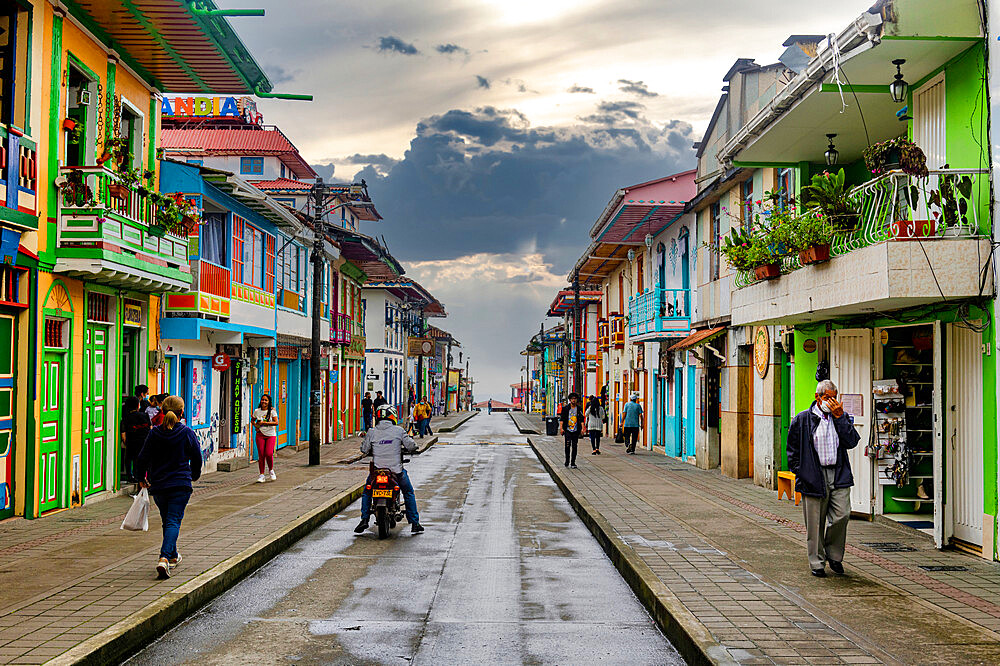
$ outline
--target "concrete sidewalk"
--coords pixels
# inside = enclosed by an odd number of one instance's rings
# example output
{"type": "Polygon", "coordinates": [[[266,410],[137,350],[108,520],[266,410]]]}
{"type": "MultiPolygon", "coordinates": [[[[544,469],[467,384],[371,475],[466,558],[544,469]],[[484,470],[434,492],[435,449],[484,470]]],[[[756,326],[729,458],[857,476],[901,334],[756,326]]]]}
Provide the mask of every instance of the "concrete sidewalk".
{"type": "MultiPolygon", "coordinates": [[[[275,460],[278,481],[258,484],[256,462],[236,472],[207,474],[197,482],[185,516],[178,547],[185,558],[169,580],[156,581],[154,568],[161,538],[159,513],[151,506],[148,532],[128,532],[118,529],[132,499],[119,497],[35,520],[14,519],[0,523],[0,659],[4,663],[112,663],[163,632],[341,510],[359,496],[368,465],[358,461],[360,438],[352,437],[322,447],[320,466],[308,467],[308,451],[280,450],[275,460]]],[[[470,417],[465,413],[437,420],[440,428],[470,417]]],[[[435,438],[420,443],[429,447],[435,438]]]]}
{"type": "Polygon", "coordinates": [[[1000,663],[1000,566],[956,551],[937,551],[928,537],[912,529],[857,520],[851,521],[845,577],[816,578],[810,575],[806,559],[801,508],[743,480],[736,481],[648,451],[626,456],[622,446],[604,439],[601,456],[590,456],[589,446],[581,445],[577,470],[564,468],[562,438],[531,436],[530,441],[571,502],[665,631],[690,661],[757,663],[1000,663]]]}

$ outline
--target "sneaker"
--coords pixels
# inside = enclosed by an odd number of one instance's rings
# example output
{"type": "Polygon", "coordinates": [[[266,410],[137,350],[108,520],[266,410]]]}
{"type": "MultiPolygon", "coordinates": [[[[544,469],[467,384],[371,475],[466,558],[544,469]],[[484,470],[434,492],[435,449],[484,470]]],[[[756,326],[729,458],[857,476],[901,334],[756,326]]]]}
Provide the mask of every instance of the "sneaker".
{"type": "Polygon", "coordinates": [[[601,451],[599,449],[595,451],[596,456],[597,455],[601,455],[601,451]]]}
{"type": "Polygon", "coordinates": [[[270,470],[270,480],[272,481],[276,481],[276,474],[274,470],[272,470],[274,469],[270,470]]]}
{"type": "Polygon", "coordinates": [[[577,465],[574,463],[575,464],[571,464],[570,467],[572,469],[578,469],[577,465]]]}
{"type": "Polygon", "coordinates": [[[168,559],[164,557],[160,557],[156,566],[157,573],[159,579],[167,579],[170,577],[169,570],[169,564],[168,559]]]}
{"type": "Polygon", "coordinates": [[[592,455],[597,455],[600,453],[596,450],[593,450],[591,454],[592,455]]]}
{"type": "Polygon", "coordinates": [[[411,533],[414,534],[420,534],[424,532],[424,528],[418,523],[414,523],[411,527],[411,533]]]}
{"type": "Polygon", "coordinates": [[[260,474],[257,480],[257,483],[265,483],[266,479],[264,474],[260,474]]]}
{"type": "Polygon", "coordinates": [[[363,519],[359,523],[354,529],[355,534],[360,534],[367,530],[369,526],[369,522],[363,519]]]}
{"type": "Polygon", "coordinates": [[[182,556],[178,551],[177,557],[172,559],[168,559],[168,563],[170,568],[172,569],[179,565],[182,560],[182,556]]]}

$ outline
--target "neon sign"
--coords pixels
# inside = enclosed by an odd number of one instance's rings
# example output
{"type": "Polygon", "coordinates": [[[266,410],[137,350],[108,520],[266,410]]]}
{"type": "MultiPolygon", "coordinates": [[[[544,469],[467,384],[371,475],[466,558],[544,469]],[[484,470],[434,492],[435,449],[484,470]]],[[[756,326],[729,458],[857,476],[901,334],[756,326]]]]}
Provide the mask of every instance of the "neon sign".
{"type": "Polygon", "coordinates": [[[202,118],[219,117],[241,118],[251,123],[260,124],[263,120],[262,114],[258,112],[255,101],[249,97],[216,97],[192,96],[186,97],[176,96],[172,98],[164,97],[161,106],[161,114],[166,117],[198,117],[202,118]]]}

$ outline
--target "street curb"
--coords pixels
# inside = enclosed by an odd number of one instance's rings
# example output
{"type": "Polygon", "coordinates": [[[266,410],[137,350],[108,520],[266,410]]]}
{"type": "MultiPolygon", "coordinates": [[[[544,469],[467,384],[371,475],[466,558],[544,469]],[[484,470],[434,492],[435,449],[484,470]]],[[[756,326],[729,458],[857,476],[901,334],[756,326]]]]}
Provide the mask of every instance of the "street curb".
{"type": "Polygon", "coordinates": [[[621,542],[611,524],[585,500],[574,495],[555,468],[537,447],[533,438],[529,436],[528,441],[540,461],[584,523],[595,537],[615,566],[664,634],[688,664],[722,664],[727,666],[738,664],[726,649],[713,639],[708,629],[690,613],[633,550],[621,542]]]}
{"type": "Polygon", "coordinates": [[[514,412],[507,412],[513,422],[519,433],[528,435],[533,434],[537,435],[542,434],[536,430],[532,427],[523,427],[514,416],[514,412]]]}
{"type": "Polygon", "coordinates": [[[440,433],[452,432],[456,430],[469,420],[475,416],[478,412],[473,411],[468,414],[465,418],[458,422],[447,426],[442,426],[436,430],[440,433]]]}
{"type": "Polygon", "coordinates": [[[46,663],[57,666],[73,664],[100,664],[119,663],[137,649],[144,647],[192,614],[215,597],[232,587],[330,518],[342,511],[360,496],[364,487],[363,481],[295,520],[236,555],[227,559],[183,585],[168,593],[137,613],[124,619],[46,663]]]}

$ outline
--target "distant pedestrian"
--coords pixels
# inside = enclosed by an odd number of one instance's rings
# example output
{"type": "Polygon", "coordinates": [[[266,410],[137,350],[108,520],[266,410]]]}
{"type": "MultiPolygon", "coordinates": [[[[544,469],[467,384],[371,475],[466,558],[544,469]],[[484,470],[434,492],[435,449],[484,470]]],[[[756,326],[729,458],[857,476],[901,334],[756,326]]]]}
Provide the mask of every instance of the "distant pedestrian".
{"type": "Polygon", "coordinates": [[[131,483],[138,483],[140,479],[134,473],[135,462],[145,443],[150,432],[151,426],[148,415],[139,409],[139,398],[130,395],[124,402],[123,416],[121,422],[121,439],[124,451],[123,460],[123,472],[127,481],[131,483]]]}
{"type": "Polygon", "coordinates": [[[430,425],[432,414],[432,408],[427,398],[423,397],[418,405],[421,409],[421,419],[418,425],[421,437],[432,434],[431,431],[430,425]]]}
{"type": "Polygon", "coordinates": [[[595,396],[591,396],[588,401],[588,405],[586,413],[586,424],[587,432],[592,444],[592,455],[601,455],[600,447],[603,425],[607,420],[606,410],[601,405],[599,399],[595,396]]]}
{"type": "Polygon", "coordinates": [[[492,411],[492,401],[490,398],[487,403],[488,416],[489,415],[491,415],[492,411]]]}
{"type": "Polygon", "coordinates": [[[163,394],[151,395],[149,398],[149,405],[145,411],[150,420],[152,426],[160,425],[162,422],[162,413],[161,406],[163,402],[170,395],[167,393],[161,393],[163,394]]]}
{"type": "Polygon", "coordinates": [[[630,400],[624,407],[622,411],[622,423],[624,434],[625,445],[627,453],[634,454],[638,439],[639,432],[642,426],[643,414],[643,407],[638,403],[639,393],[632,393],[630,400]]]}
{"type": "Polygon", "coordinates": [[[135,474],[141,481],[142,486],[148,488],[161,516],[163,536],[158,562],[156,568],[160,578],[168,578],[171,570],[181,562],[181,556],[177,549],[177,542],[184,513],[192,491],[192,482],[201,477],[202,457],[200,447],[194,432],[181,422],[185,407],[184,402],[179,396],[169,396],[162,404],[163,424],[152,429],[136,461],[135,474]]]}
{"type": "Polygon", "coordinates": [[[365,392],[363,400],[361,401],[363,422],[363,429],[366,433],[372,426],[372,422],[374,414],[374,406],[370,392],[365,392]]]}
{"type": "Polygon", "coordinates": [[[149,405],[149,386],[142,384],[135,386],[134,395],[139,401],[139,409],[144,412],[149,405]]]}
{"type": "Polygon", "coordinates": [[[844,412],[842,403],[837,400],[839,390],[831,380],[825,378],[817,384],[814,401],[809,408],[796,415],[789,425],[786,447],[789,468],[796,476],[796,490],[802,494],[805,523],[807,534],[807,555],[813,576],[826,577],[825,564],[829,564],[831,570],[840,575],[844,574],[843,561],[850,510],[850,490],[854,482],[847,451],[856,447],[861,439],[852,416],[844,412]]]}
{"type": "Polygon", "coordinates": [[[273,408],[270,394],[264,393],[260,398],[258,408],[254,410],[251,420],[256,432],[255,441],[258,453],[258,464],[260,474],[257,483],[266,483],[265,465],[269,471],[270,480],[275,481],[276,477],[273,460],[276,447],[278,418],[277,413],[273,408]]]}
{"type": "Polygon", "coordinates": [[[376,391],[376,396],[373,402],[373,409],[374,413],[377,413],[378,408],[383,405],[387,404],[387,401],[384,397],[382,391],[376,391]]]}
{"type": "Polygon", "coordinates": [[[562,432],[565,442],[565,466],[573,469],[577,468],[576,462],[578,443],[582,428],[582,424],[584,416],[579,401],[579,395],[574,392],[569,394],[568,401],[560,410],[560,417],[562,432]]]}

